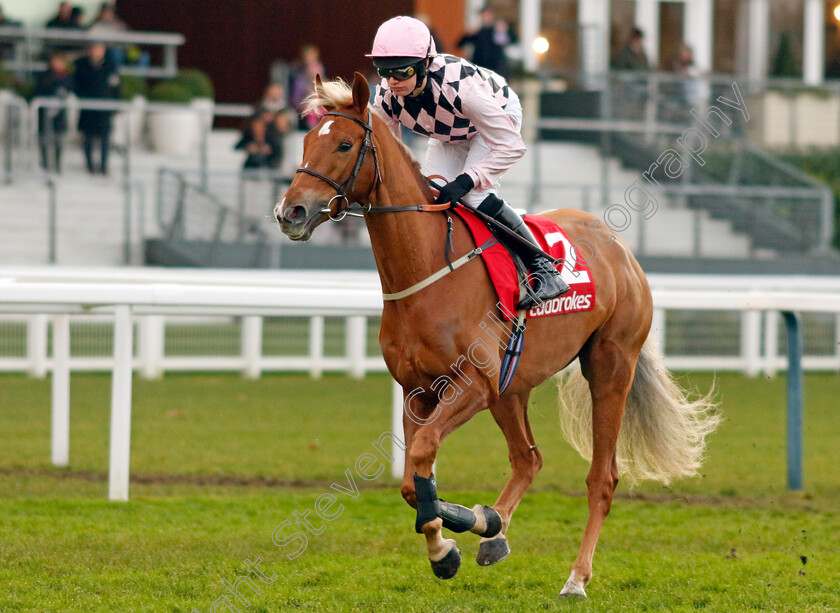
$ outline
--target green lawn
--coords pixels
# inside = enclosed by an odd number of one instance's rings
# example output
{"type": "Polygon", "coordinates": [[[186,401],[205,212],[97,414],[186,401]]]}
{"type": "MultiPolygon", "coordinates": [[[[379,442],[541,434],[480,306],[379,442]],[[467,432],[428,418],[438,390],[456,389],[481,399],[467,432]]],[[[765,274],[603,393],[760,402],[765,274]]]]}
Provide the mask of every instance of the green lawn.
{"type": "MultiPolygon", "coordinates": [[[[588,465],[561,439],[551,383],[536,391],[529,414],[546,464],[509,528],[512,556],[496,566],[482,569],[473,562],[479,539],[469,534],[457,537],[465,560],[457,577],[445,583],[432,577],[422,538],[413,532],[413,512],[403,502],[388,470],[374,481],[354,480],[360,491],[356,499],[329,489],[332,483],[347,485],[345,472],[390,425],[390,379],[373,375],[359,382],[335,375],[316,381],[303,376],[277,375],[250,382],[234,375],[174,375],[159,381],[134,380],[131,502],[111,504],[105,499],[111,379],[105,376],[73,375],[71,393],[71,466],[56,470],[49,463],[49,382],[5,374],[0,385],[0,611],[211,611],[228,611],[219,599],[229,593],[223,584],[248,574],[243,560],[260,558],[265,580],[255,576],[261,595],[240,584],[248,605],[234,600],[240,611],[520,611],[577,609],[581,611],[745,611],[840,611],[839,480],[835,467],[840,461],[840,377],[809,374],[805,392],[805,492],[785,491],[784,377],[769,381],[724,374],[716,379],[725,422],[711,440],[703,475],[671,486],[644,484],[632,492],[622,483],[600,541],[587,602],[568,602],[557,598],[577,550],[586,516],[584,479],[588,465]],[[320,534],[309,534],[307,548],[293,561],[286,558],[300,544],[276,546],[271,533],[286,520],[282,536],[297,531],[294,512],[307,513],[320,534]],[[331,523],[315,518],[315,499],[331,490],[344,508],[331,523]]],[[[437,468],[440,496],[465,504],[492,503],[510,472],[503,438],[488,414],[481,414],[444,442],[437,468]]],[[[696,375],[682,379],[686,386],[707,390],[712,377],[696,375]]]]}

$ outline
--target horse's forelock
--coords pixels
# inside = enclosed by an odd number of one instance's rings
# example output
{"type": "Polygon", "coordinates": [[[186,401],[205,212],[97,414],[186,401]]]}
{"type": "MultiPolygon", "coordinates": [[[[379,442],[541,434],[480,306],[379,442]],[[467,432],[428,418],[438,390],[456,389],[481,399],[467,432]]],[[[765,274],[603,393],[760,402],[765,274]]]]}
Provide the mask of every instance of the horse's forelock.
{"type": "MultiPolygon", "coordinates": [[[[338,109],[350,106],[353,102],[353,94],[352,87],[339,77],[331,81],[324,82],[311,94],[304,100],[304,113],[309,113],[315,111],[321,107],[328,109],[338,109]]],[[[405,143],[397,141],[410,164],[420,174],[420,164],[414,156],[410,148],[405,143]]]]}
{"type": "MultiPolygon", "coordinates": [[[[328,109],[339,109],[350,106],[353,102],[353,94],[352,87],[339,77],[334,80],[322,83],[304,101],[304,113],[314,112],[321,107],[328,109]]],[[[409,164],[413,170],[420,184],[425,186],[426,183],[421,171],[421,164],[414,156],[412,151],[402,140],[396,140],[409,164]]]]}
{"type": "Polygon", "coordinates": [[[337,77],[335,80],[322,83],[320,86],[316,86],[316,90],[304,100],[304,114],[316,111],[320,106],[329,109],[336,109],[348,106],[352,104],[353,98],[352,88],[346,82],[337,77]]]}

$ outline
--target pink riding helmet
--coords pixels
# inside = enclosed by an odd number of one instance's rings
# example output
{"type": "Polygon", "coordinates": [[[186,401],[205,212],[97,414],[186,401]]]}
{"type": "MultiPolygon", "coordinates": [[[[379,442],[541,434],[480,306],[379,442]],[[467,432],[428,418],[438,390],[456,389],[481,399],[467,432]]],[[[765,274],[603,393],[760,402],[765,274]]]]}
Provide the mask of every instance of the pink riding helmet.
{"type": "Polygon", "coordinates": [[[405,58],[416,58],[420,59],[436,55],[436,48],[430,32],[427,26],[417,19],[406,16],[399,16],[386,21],[379,27],[374,40],[372,51],[365,57],[376,58],[396,57],[405,58]]]}

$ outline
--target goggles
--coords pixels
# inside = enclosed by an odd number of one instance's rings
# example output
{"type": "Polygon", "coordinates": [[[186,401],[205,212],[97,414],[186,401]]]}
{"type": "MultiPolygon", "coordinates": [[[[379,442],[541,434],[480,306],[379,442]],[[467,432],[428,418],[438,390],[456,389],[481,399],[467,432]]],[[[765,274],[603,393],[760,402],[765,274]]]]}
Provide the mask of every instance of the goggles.
{"type": "Polygon", "coordinates": [[[409,65],[411,66],[396,68],[377,68],[377,72],[380,77],[384,79],[393,78],[398,81],[404,81],[409,79],[417,73],[416,65],[409,65]]]}

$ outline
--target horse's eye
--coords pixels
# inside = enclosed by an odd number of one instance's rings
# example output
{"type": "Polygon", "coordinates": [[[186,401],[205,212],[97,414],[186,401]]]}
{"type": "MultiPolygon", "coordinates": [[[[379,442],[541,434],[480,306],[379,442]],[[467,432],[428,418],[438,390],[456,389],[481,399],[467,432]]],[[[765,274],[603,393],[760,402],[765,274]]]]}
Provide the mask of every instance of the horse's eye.
{"type": "Polygon", "coordinates": [[[352,147],[352,143],[348,141],[343,141],[339,144],[338,148],[338,152],[345,152],[349,151],[352,147]]]}

